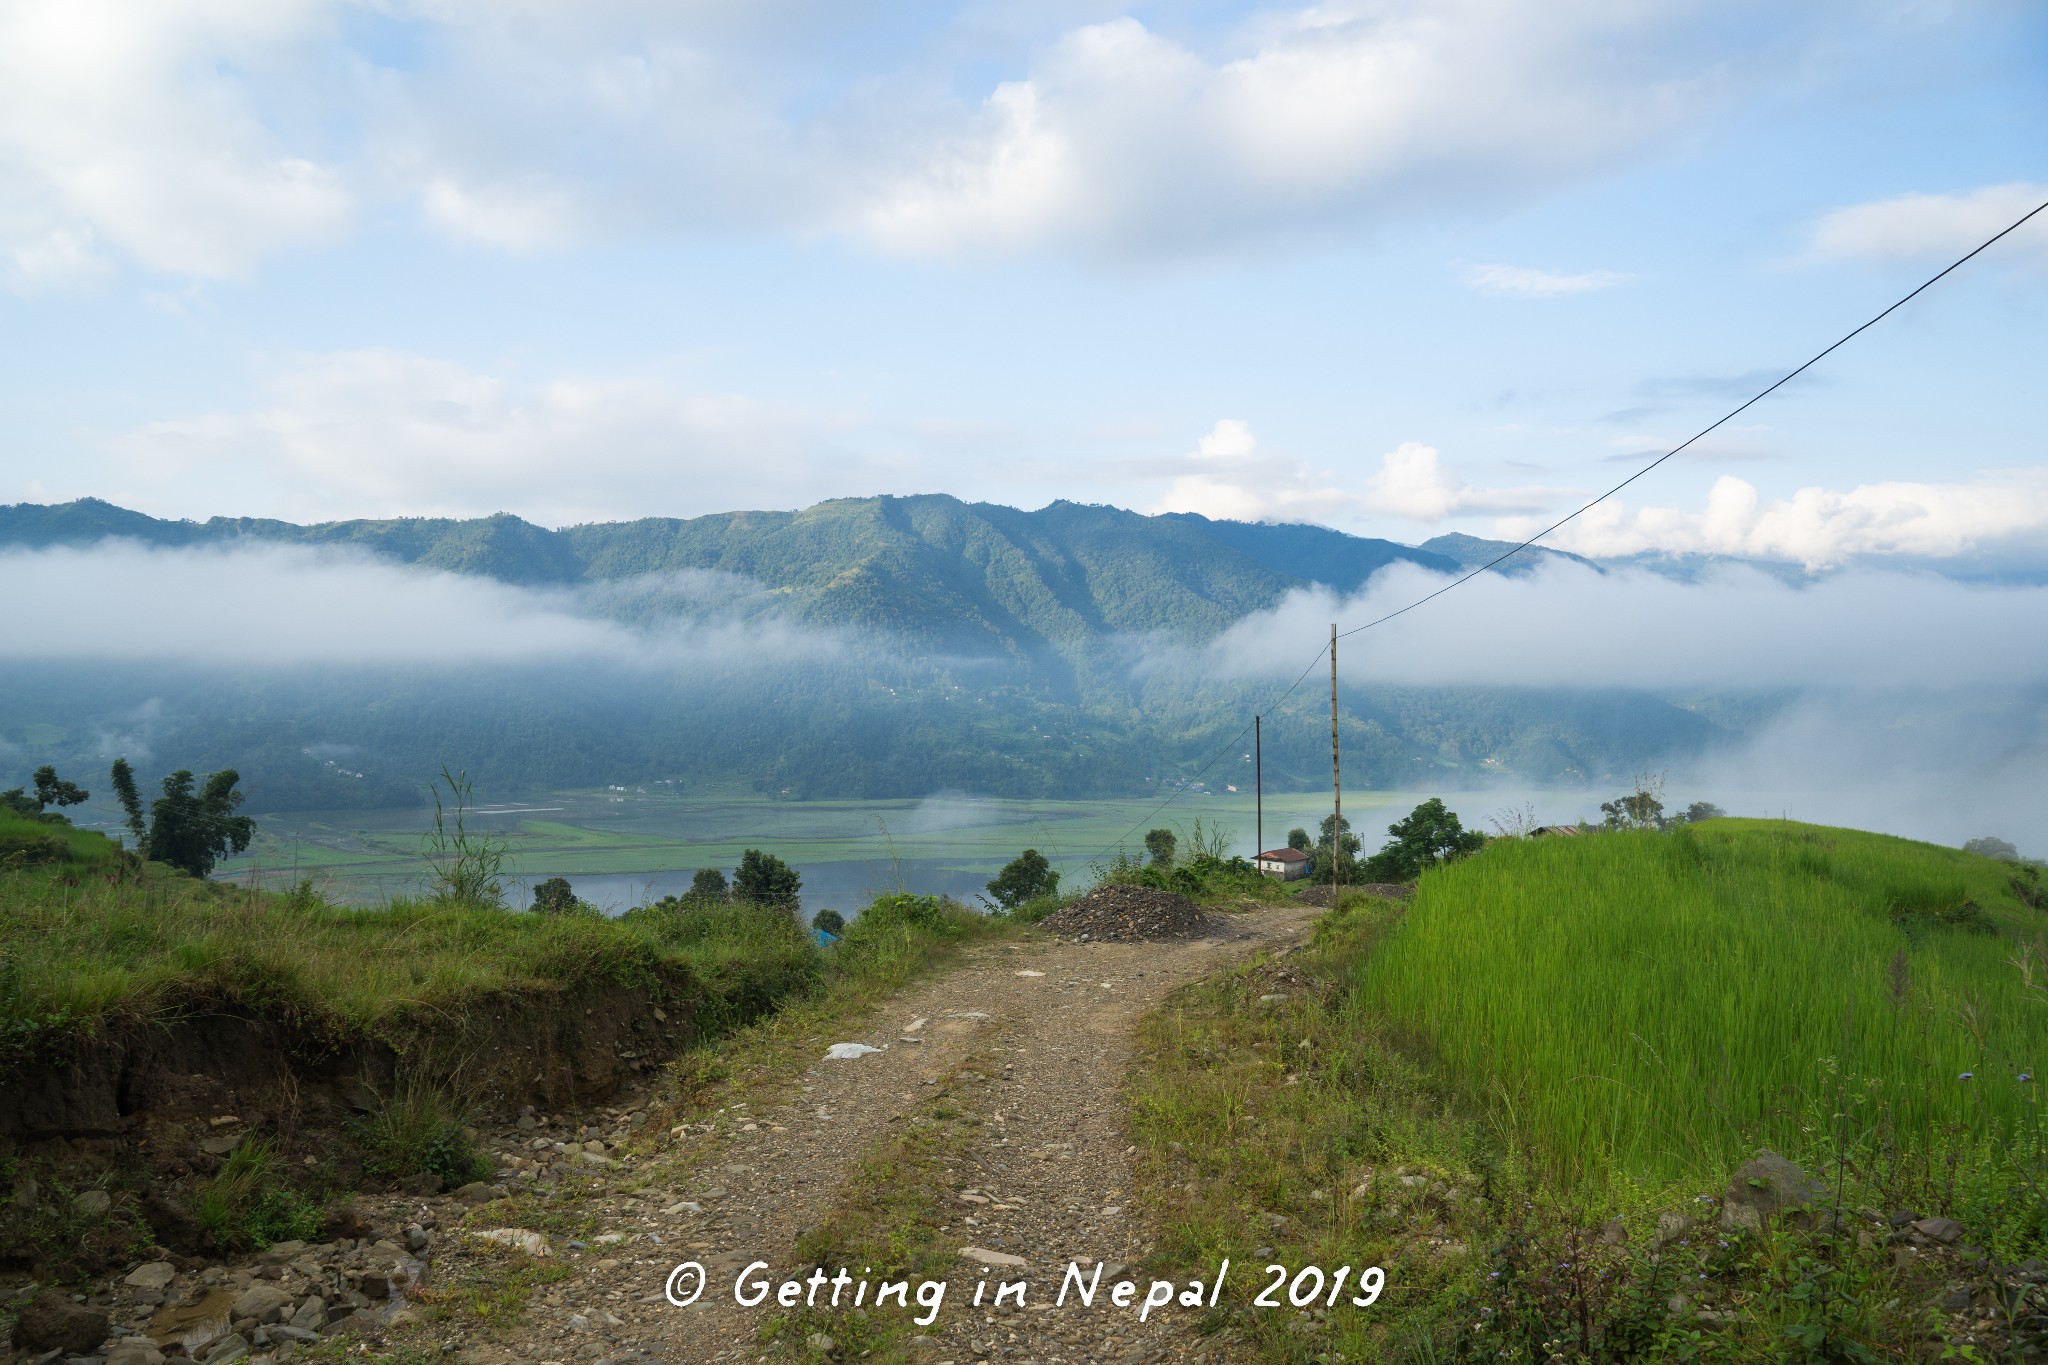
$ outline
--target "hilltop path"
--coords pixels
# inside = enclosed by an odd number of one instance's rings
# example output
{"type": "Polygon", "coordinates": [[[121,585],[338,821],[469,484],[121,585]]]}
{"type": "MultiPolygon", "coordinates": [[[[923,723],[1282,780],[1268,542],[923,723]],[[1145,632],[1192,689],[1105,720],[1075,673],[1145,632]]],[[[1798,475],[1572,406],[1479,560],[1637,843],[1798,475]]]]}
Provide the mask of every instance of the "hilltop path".
{"type": "MultiPolygon", "coordinates": [[[[1068,1261],[1137,1264],[1155,1234],[1130,1196],[1131,1144],[1125,1130],[1122,1084],[1134,1057],[1135,1026],[1172,988],[1264,949],[1297,941],[1318,911],[1290,903],[1226,917],[1219,937],[1176,943],[1066,943],[1042,939],[979,946],[941,974],[912,984],[881,1003],[852,1040],[888,1049],[848,1061],[816,1060],[783,1098],[720,1112],[655,1157],[607,1175],[585,1208],[610,1228],[617,1258],[573,1257],[574,1278],[532,1305],[519,1331],[529,1360],[708,1362],[788,1359],[803,1352],[762,1345],[759,1332],[774,1306],[743,1310],[732,1301],[733,1278],[751,1260],[767,1260],[773,1283],[810,1268],[797,1260],[794,1241],[844,1201],[861,1201],[864,1159],[887,1152],[942,1092],[975,1113],[970,1139],[942,1159],[948,1205],[940,1209],[938,1243],[948,1251],[970,1246],[1022,1258],[1029,1266],[988,1276],[1031,1281],[1026,1309],[998,1314],[968,1305],[982,1268],[968,1257],[951,1273],[943,1313],[909,1354],[922,1362],[1222,1361],[1220,1342],[1193,1333],[1194,1312],[1167,1308],[1141,1327],[1134,1311],[1048,1307],[1068,1261]],[[706,1264],[711,1284],[698,1304],[680,1309],[661,1300],[661,1276],[686,1258],[706,1264]]],[[[463,1354],[477,1363],[505,1357],[480,1343],[463,1354]]]]}

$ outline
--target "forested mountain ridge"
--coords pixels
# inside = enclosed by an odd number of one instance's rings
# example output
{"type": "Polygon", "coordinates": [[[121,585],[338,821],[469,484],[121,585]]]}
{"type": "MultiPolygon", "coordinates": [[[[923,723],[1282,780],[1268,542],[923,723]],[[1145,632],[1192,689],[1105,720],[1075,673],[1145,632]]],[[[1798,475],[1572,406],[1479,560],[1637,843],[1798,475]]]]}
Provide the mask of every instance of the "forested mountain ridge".
{"type": "MultiPolygon", "coordinates": [[[[632,623],[613,650],[499,663],[453,651],[434,662],[301,666],[232,654],[184,660],[0,658],[0,763],[94,771],[122,752],[201,771],[237,767],[261,810],[405,804],[443,761],[467,768],[498,794],[641,781],[744,785],[789,796],[909,796],[944,788],[1029,797],[1129,794],[1198,775],[1274,690],[1266,680],[1212,669],[1200,643],[1312,583],[1349,593],[1393,563],[1455,573],[1460,559],[1313,526],[1240,523],[1061,502],[1033,511],[921,495],[835,500],[804,509],[542,528],[512,516],[296,524],[263,519],[159,520],[96,501],[0,507],[0,550],[93,546],[110,539],[169,548],[343,546],[395,562],[562,593],[548,608],[632,623]],[[739,619],[769,618],[827,629],[720,633],[739,619]],[[710,634],[670,634],[672,620],[710,627],[710,634]]],[[[1345,678],[1346,774],[1374,787],[1461,780],[1598,781],[1706,751],[1734,732],[1670,698],[1616,688],[1398,687],[1345,678]]],[[[1265,714],[1264,775],[1273,788],[1324,781],[1328,758],[1328,703],[1309,690],[1265,714]]]]}
{"type": "Polygon", "coordinates": [[[277,520],[217,517],[204,522],[159,520],[89,498],[68,504],[0,506],[0,546],[84,545],[115,537],[161,546],[220,546],[251,542],[354,547],[402,562],[527,586],[563,586],[701,569],[741,575],[776,593],[784,608],[808,623],[888,631],[922,648],[1029,656],[1073,651],[1104,635],[1159,632],[1207,636],[1313,582],[1352,592],[1378,569],[1401,560],[1448,572],[1455,560],[1390,542],[1312,526],[1215,521],[1190,514],[1155,516],[1063,500],[1032,512],[938,495],[830,500],[796,512],[748,511],[545,529],[508,514],[465,520],[422,518],[341,521],[303,526],[277,520]]]}

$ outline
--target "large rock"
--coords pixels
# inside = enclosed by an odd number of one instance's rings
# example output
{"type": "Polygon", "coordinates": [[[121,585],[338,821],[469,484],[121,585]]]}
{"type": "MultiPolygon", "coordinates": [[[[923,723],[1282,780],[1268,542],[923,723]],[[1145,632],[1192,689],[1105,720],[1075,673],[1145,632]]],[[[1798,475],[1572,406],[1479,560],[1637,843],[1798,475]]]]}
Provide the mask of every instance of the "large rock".
{"type": "Polygon", "coordinates": [[[253,1319],[262,1324],[276,1322],[293,1307],[292,1297],[275,1283],[256,1283],[237,1297],[232,1305],[231,1316],[233,1320],[253,1319]]]}
{"type": "Polygon", "coordinates": [[[1735,1170],[1721,1209],[1720,1221],[1723,1228],[1762,1231],[1774,1226],[1780,1218],[1789,1218],[1800,1226],[1814,1226],[1825,1214],[1821,1211],[1831,1195],[1825,1184],[1778,1154],[1765,1150],[1735,1170]]]}
{"type": "Polygon", "coordinates": [[[76,1304],[54,1291],[45,1291],[21,1310],[11,1334],[11,1343],[16,1349],[35,1354],[58,1349],[77,1356],[93,1352],[110,1336],[111,1326],[108,1314],[76,1304]]]}
{"type": "Polygon", "coordinates": [[[129,1287],[152,1292],[163,1292],[176,1276],[176,1268],[164,1260],[142,1264],[124,1278],[123,1283],[129,1287]]]}

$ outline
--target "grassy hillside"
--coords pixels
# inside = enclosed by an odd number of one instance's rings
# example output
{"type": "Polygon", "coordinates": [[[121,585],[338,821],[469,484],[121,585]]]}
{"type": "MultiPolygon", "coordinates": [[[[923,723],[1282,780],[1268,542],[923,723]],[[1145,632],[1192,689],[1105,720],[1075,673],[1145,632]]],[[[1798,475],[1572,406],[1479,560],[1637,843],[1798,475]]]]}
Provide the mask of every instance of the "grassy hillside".
{"type": "Polygon", "coordinates": [[[1775,822],[1725,819],[1673,832],[1511,842],[1424,878],[1412,908],[1364,970],[1359,999],[1427,1031],[1441,1060],[1474,1095],[1487,1096],[1504,1128],[1572,1180],[1711,1178],[1758,1145],[1795,1146],[1808,1116],[1798,1097],[1820,1097],[1838,1073],[1863,1104],[1905,1132],[1957,1131],[1995,1142],[2032,1120],[2037,1086],[2014,1079],[2048,1064],[2048,1014],[2012,962],[2023,935],[2048,929],[2048,917],[2015,898],[2012,865],[1888,836],[1775,822]]]}
{"type": "Polygon", "coordinates": [[[1131,1098],[1146,1190],[1167,1228],[1160,1264],[1381,1265],[1388,1293],[1371,1311],[1297,1317],[1239,1305],[1223,1315],[1258,1360],[1508,1361],[2018,1359],[2048,1341],[2033,1259],[2048,1249],[2048,1147],[2035,1080],[2048,1053],[2047,917],[2025,868],[1886,836],[1768,821],[1718,820],[1681,831],[1494,843],[1474,858],[1425,874],[1407,906],[1357,897],[1324,919],[1309,950],[1232,973],[1183,993],[1153,1020],[1131,1098]],[[1733,1177],[1761,1147],[1791,1159],[1826,1188],[1827,1216],[1743,1231],[1718,1221],[1723,1202],[1759,1187],[1733,1177]]]}
{"type": "Polygon", "coordinates": [[[815,952],[796,925],[760,915],[640,916],[627,920],[521,914],[421,900],[364,911],[332,907],[309,895],[272,895],[190,878],[125,856],[98,833],[39,825],[0,811],[0,857],[35,830],[62,837],[73,856],[0,868],[0,1064],[153,1018],[219,1007],[243,1007],[332,1044],[393,1035],[421,1019],[459,1014],[466,1005],[504,993],[558,991],[603,981],[651,984],[659,974],[690,979],[710,1021],[756,1012],[814,985],[820,967],[815,952]]]}
{"type": "Polygon", "coordinates": [[[98,833],[41,825],[0,810],[0,1071],[145,1021],[224,1008],[249,1010],[324,1048],[460,1028],[465,1011],[480,1003],[608,986],[648,989],[686,1012],[698,1037],[708,1037],[850,974],[868,983],[897,980],[976,915],[948,913],[910,934],[883,913],[863,920],[839,951],[823,955],[795,919],[740,905],[634,911],[617,919],[588,914],[544,915],[430,900],[398,900],[368,911],[333,906],[308,893],[270,894],[188,877],[125,855],[98,833]],[[70,855],[51,859],[39,843],[33,862],[11,853],[42,831],[63,841],[70,855]]]}

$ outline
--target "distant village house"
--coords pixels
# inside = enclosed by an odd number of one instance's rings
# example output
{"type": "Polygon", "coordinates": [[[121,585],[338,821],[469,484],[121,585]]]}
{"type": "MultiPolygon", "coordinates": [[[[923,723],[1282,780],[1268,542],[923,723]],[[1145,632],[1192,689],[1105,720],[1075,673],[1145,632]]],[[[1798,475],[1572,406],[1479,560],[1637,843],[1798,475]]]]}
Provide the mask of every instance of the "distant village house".
{"type": "Polygon", "coordinates": [[[1259,853],[1252,862],[1256,870],[1284,881],[1289,881],[1306,878],[1310,873],[1310,861],[1308,855],[1299,850],[1289,847],[1259,853]]]}

